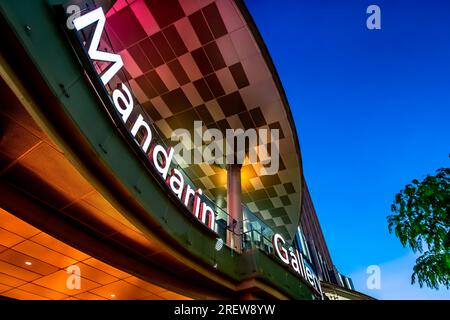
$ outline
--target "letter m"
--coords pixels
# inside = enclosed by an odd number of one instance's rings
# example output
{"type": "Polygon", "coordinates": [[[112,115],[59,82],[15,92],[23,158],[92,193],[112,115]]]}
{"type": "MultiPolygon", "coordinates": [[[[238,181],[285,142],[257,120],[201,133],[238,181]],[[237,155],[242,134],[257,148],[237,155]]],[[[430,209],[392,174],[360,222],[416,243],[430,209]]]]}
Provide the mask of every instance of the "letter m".
{"type": "Polygon", "coordinates": [[[88,50],[88,53],[91,59],[94,60],[104,61],[113,63],[101,76],[102,83],[106,85],[117,72],[123,67],[123,63],[122,59],[120,55],[101,51],[97,51],[99,46],[101,37],[105,26],[106,18],[104,14],[103,9],[100,7],[90,12],[75,19],[73,23],[77,31],[78,31],[96,22],[97,23],[91,43],[88,50]]]}

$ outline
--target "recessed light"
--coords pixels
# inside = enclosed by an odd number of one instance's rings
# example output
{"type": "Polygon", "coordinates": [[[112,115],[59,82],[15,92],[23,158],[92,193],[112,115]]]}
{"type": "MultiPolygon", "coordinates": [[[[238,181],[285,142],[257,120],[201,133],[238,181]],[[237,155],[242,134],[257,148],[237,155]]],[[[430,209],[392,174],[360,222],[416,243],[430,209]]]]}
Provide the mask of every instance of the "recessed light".
{"type": "Polygon", "coordinates": [[[32,262],[28,261],[27,262],[26,260],[25,265],[30,266],[32,265],[32,262]]]}

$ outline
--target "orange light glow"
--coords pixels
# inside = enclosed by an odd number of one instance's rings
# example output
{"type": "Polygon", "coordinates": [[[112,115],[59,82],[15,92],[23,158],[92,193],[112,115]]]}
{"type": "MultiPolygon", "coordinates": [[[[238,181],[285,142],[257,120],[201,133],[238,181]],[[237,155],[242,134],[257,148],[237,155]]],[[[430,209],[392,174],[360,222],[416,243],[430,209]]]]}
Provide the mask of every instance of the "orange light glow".
{"type": "Polygon", "coordinates": [[[188,299],[188,298],[142,280],[136,277],[108,265],[72,247],[29,225],[8,212],[0,209],[0,262],[0,296],[23,300],[69,300],[140,299],[188,299]],[[71,286],[72,282],[69,277],[74,275],[67,270],[76,265],[80,271],[80,286],[71,286]]]}

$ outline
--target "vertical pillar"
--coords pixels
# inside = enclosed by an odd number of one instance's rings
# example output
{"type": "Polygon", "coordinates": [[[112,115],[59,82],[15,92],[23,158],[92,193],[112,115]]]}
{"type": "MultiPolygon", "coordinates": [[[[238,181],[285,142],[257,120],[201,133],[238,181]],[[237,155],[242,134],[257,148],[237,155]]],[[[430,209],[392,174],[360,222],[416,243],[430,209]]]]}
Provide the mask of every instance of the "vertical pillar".
{"type": "Polygon", "coordinates": [[[228,222],[227,240],[227,244],[232,247],[238,252],[242,252],[242,233],[243,231],[242,226],[243,217],[241,201],[241,164],[228,164],[227,167],[227,200],[228,222]]]}

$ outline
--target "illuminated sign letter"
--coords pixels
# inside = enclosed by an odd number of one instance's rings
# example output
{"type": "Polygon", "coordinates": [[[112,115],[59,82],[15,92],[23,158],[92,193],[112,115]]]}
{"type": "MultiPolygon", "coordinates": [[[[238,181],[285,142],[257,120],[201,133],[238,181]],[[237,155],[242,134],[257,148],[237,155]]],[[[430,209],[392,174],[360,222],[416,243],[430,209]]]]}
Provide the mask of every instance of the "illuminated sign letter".
{"type": "Polygon", "coordinates": [[[168,172],[174,153],[174,149],[170,146],[167,152],[164,148],[164,147],[160,145],[156,145],[152,151],[151,154],[152,159],[153,157],[153,163],[158,172],[160,173],[164,180],[166,180],[168,172]],[[161,154],[162,162],[161,164],[158,160],[158,155],[161,154]]]}
{"type": "Polygon", "coordinates": [[[77,31],[78,31],[96,22],[97,23],[91,43],[88,50],[88,53],[91,59],[94,60],[104,61],[113,63],[111,67],[105,71],[101,77],[102,82],[106,85],[111,79],[123,66],[123,61],[120,55],[106,52],[98,51],[99,46],[101,37],[105,26],[106,18],[102,8],[98,8],[90,12],[75,19],[73,23],[77,31]]]}
{"type": "Polygon", "coordinates": [[[130,92],[130,91],[125,84],[121,84],[121,89],[126,93],[126,97],[123,92],[119,89],[114,90],[112,96],[114,103],[115,106],[117,110],[122,116],[123,122],[126,123],[134,107],[133,102],[133,98],[130,92]],[[125,108],[121,108],[120,100],[123,101],[125,108]]]}
{"type": "Polygon", "coordinates": [[[203,205],[201,202],[200,196],[202,195],[202,190],[200,189],[199,188],[196,192],[194,200],[193,208],[193,212],[196,217],[199,218],[201,217],[199,215],[201,211],[202,212],[203,205]]]}
{"type": "Polygon", "coordinates": [[[306,267],[306,271],[307,279],[311,285],[312,286],[314,287],[315,285],[313,273],[311,271],[309,267],[306,267]]]}
{"type": "MultiPolygon", "coordinates": [[[[150,143],[152,139],[152,134],[151,130],[149,126],[140,113],[138,118],[134,124],[131,130],[131,133],[135,139],[138,132],[141,128],[144,128],[145,130],[144,140],[142,144],[142,148],[144,152],[148,152],[147,151],[150,145],[150,143]]],[[[166,174],[167,176],[167,171],[166,174]]],[[[164,178],[165,180],[165,175],[164,178]]]]}
{"type": "Polygon", "coordinates": [[[273,240],[273,246],[278,256],[285,264],[289,264],[289,259],[287,250],[282,246],[285,244],[285,240],[283,238],[280,234],[275,234],[273,237],[272,242],[273,240]],[[281,244],[281,245],[278,244],[282,243],[281,244]]]}
{"type": "Polygon", "coordinates": [[[183,192],[184,204],[186,207],[190,207],[191,197],[195,195],[195,190],[188,184],[186,184],[186,185],[183,192]]]}
{"type": "Polygon", "coordinates": [[[215,214],[212,208],[205,204],[204,205],[203,207],[201,219],[204,224],[207,224],[210,229],[214,229],[215,225],[215,214]],[[206,220],[208,217],[208,221],[206,220]]]}
{"type": "Polygon", "coordinates": [[[173,170],[172,168],[172,173],[169,182],[169,184],[172,190],[177,196],[181,200],[184,183],[184,179],[181,173],[178,169],[174,168],[173,170]]]}
{"type": "Polygon", "coordinates": [[[293,252],[291,250],[290,254],[291,258],[291,265],[294,270],[298,273],[300,273],[299,263],[297,259],[297,255],[293,252]]]}

